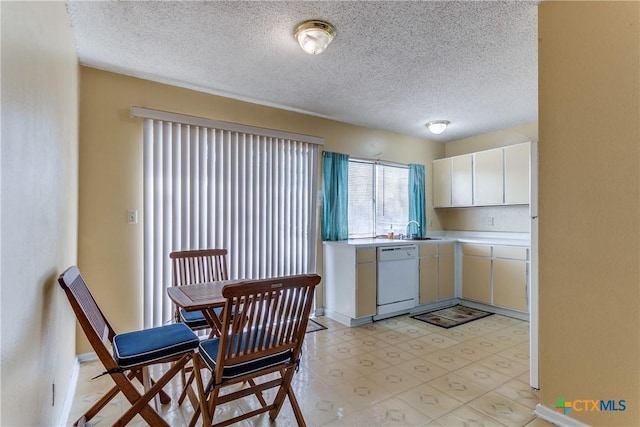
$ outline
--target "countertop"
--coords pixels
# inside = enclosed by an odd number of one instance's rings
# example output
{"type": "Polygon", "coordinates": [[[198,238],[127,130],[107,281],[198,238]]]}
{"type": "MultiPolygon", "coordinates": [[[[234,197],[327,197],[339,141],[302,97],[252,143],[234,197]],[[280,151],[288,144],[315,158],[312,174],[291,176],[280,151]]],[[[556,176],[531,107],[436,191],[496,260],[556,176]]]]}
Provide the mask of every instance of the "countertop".
{"type": "Polygon", "coordinates": [[[528,233],[495,233],[473,232],[439,232],[439,234],[435,234],[428,236],[434,238],[431,240],[411,240],[380,238],[367,238],[351,239],[339,241],[324,241],[323,245],[352,245],[360,247],[368,247],[419,244],[417,245],[447,243],[469,243],[495,245],[514,246],[530,246],[531,242],[528,233]]]}

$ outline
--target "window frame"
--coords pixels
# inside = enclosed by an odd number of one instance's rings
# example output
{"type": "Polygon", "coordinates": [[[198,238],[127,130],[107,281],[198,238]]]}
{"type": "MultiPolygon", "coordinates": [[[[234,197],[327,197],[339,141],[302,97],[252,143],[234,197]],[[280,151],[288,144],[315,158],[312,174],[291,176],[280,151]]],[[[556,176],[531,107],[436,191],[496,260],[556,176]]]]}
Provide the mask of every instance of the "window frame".
{"type": "MultiPolygon", "coordinates": [[[[352,234],[351,227],[348,227],[349,231],[348,236],[349,239],[367,238],[374,238],[380,234],[376,233],[379,221],[377,213],[378,205],[378,185],[377,181],[378,167],[406,169],[407,175],[407,181],[409,177],[409,165],[405,164],[387,161],[350,157],[348,161],[350,166],[353,163],[369,164],[373,165],[372,182],[372,195],[371,204],[373,225],[372,226],[371,232],[365,235],[361,234],[352,234]]],[[[407,218],[405,222],[396,224],[402,226],[409,221],[409,215],[408,200],[406,210],[407,218]]],[[[347,214],[349,224],[351,224],[351,220],[350,209],[347,214]]],[[[349,175],[348,188],[351,181],[351,175],[349,175]]],[[[393,229],[395,233],[399,233],[400,230],[393,229]]],[[[408,198],[408,185],[406,194],[408,198]]],[[[396,225],[392,223],[391,226],[396,225]]]]}

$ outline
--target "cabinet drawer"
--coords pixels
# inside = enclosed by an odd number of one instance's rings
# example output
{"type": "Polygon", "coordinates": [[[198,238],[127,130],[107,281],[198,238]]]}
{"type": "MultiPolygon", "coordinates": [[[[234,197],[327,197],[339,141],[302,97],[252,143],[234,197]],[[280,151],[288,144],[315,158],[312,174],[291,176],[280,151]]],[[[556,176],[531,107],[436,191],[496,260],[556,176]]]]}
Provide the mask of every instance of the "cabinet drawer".
{"type": "Polygon", "coordinates": [[[455,251],[455,243],[446,243],[442,244],[438,244],[438,250],[440,255],[453,255],[455,251]]]}
{"type": "Polygon", "coordinates": [[[463,254],[466,255],[482,256],[489,257],[491,256],[491,246],[487,245],[471,244],[466,243],[462,245],[463,254]]]}
{"type": "Polygon", "coordinates": [[[376,260],[376,248],[368,248],[364,249],[360,249],[356,250],[356,262],[359,263],[375,262],[376,260]]]}
{"type": "Polygon", "coordinates": [[[526,261],[528,258],[527,256],[528,248],[524,247],[504,246],[493,246],[493,254],[495,258],[504,258],[509,259],[522,260],[526,261]]]}
{"type": "Polygon", "coordinates": [[[419,255],[420,257],[429,256],[435,256],[437,253],[437,247],[439,247],[435,244],[421,244],[423,245],[419,245],[419,255]]]}

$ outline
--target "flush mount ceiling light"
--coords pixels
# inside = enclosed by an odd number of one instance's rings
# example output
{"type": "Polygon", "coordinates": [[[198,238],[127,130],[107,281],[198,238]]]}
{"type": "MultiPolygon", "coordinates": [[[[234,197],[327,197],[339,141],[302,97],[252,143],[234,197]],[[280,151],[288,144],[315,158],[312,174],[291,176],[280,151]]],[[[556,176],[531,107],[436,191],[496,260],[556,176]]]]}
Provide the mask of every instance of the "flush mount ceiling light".
{"type": "Polygon", "coordinates": [[[326,22],[317,20],[310,20],[302,23],[297,26],[294,32],[294,35],[302,49],[308,54],[315,55],[322,53],[331,42],[336,34],[335,28],[330,24],[326,22]]]}
{"type": "Polygon", "coordinates": [[[429,130],[432,133],[437,135],[443,133],[447,127],[450,123],[449,121],[445,120],[437,120],[435,121],[431,121],[426,124],[426,126],[429,130]]]}

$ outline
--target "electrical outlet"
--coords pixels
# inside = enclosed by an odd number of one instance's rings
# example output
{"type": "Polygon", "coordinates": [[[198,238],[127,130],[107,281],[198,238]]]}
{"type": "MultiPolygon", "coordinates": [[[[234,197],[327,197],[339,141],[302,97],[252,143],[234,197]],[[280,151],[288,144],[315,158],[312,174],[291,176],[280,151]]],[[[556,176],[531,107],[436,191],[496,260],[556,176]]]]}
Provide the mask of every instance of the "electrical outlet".
{"type": "Polygon", "coordinates": [[[494,217],[488,217],[488,223],[487,221],[488,226],[494,226],[494,217]]]}
{"type": "Polygon", "coordinates": [[[138,211],[136,210],[128,210],[127,213],[127,223],[130,224],[134,224],[138,223],[138,211]]]}

